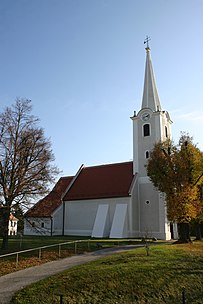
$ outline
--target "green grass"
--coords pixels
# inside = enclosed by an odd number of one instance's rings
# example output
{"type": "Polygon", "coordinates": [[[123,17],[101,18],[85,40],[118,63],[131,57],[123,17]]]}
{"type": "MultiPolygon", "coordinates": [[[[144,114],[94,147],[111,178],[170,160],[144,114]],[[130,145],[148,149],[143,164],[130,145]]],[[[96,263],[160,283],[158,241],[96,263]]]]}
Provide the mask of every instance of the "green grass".
{"type": "MultiPolygon", "coordinates": [[[[9,240],[9,244],[8,249],[4,250],[3,251],[0,247],[0,255],[7,254],[5,253],[10,253],[33,248],[55,244],[57,244],[70,241],[82,240],[86,241],[91,238],[90,237],[60,236],[56,236],[52,237],[48,236],[23,236],[22,239],[19,237],[10,237],[9,240]]],[[[94,247],[96,243],[100,243],[104,247],[108,247],[114,245],[122,244],[122,245],[131,243],[135,244],[136,243],[140,243],[141,240],[133,239],[130,241],[128,241],[124,239],[117,240],[107,239],[99,239],[101,240],[95,239],[91,239],[92,247],[94,247]]],[[[0,237],[0,246],[1,244],[2,239],[0,237]]]]}
{"type": "MultiPolygon", "coordinates": [[[[141,240],[137,240],[135,239],[131,240],[121,239],[117,240],[107,239],[92,239],[90,240],[86,237],[80,237],[81,242],[77,243],[77,248],[75,253],[75,244],[72,242],[78,240],[76,237],[61,237],[50,237],[34,236],[30,237],[28,236],[24,236],[22,241],[16,237],[9,238],[9,246],[8,250],[0,250],[0,255],[2,254],[11,253],[28,249],[32,249],[50,245],[68,242],[72,243],[61,246],[60,257],[62,258],[77,254],[98,250],[97,243],[99,243],[104,248],[121,245],[141,243],[141,240]]],[[[55,247],[46,248],[42,249],[39,260],[39,250],[34,250],[27,252],[23,252],[19,254],[18,260],[18,264],[16,264],[16,254],[6,257],[0,257],[0,276],[22,269],[23,269],[44,263],[50,261],[55,260],[59,258],[59,246],[53,246],[55,247]]]]}
{"type": "MultiPolygon", "coordinates": [[[[75,237],[61,236],[57,236],[53,237],[47,236],[23,236],[22,239],[19,237],[10,237],[9,240],[9,244],[8,249],[4,250],[0,249],[0,255],[17,251],[23,250],[44,246],[66,242],[71,241],[79,239],[75,237]]],[[[0,237],[0,246],[2,241],[0,237]]]]}
{"type": "Polygon", "coordinates": [[[32,285],[16,294],[12,302],[14,304],[59,303],[59,295],[63,295],[63,302],[71,304],[94,303],[117,303],[122,304],[129,303],[148,304],[171,303],[182,303],[182,291],[185,289],[187,303],[194,303],[198,304],[203,303],[203,242],[194,242],[193,244],[179,245],[159,245],[150,247],[150,255],[147,257],[145,248],[135,249],[93,262],[81,266],[75,267],[60,274],[32,285]]]}

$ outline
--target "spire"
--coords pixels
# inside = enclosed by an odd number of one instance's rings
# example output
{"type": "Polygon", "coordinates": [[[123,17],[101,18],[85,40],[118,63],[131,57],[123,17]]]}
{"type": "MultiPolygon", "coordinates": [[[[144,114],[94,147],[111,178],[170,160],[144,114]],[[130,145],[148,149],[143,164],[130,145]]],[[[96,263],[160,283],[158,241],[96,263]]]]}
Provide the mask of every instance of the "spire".
{"type": "Polygon", "coordinates": [[[145,70],[144,87],[142,103],[142,108],[149,108],[153,111],[161,110],[161,107],[157,90],[156,85],[155,79],[153,71],[150,53],[149,41],[150,39],[147,35],[145,42],[143,43],[147,43],[146,52],[146,63],[145,70]]]}

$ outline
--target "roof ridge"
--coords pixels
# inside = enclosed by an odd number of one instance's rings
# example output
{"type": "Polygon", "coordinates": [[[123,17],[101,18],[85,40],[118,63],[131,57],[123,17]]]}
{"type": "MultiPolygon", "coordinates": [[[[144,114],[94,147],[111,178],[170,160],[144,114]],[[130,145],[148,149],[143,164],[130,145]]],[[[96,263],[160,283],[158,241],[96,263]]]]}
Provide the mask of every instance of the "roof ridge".
{"type": "Polygon", "coordinates": [[[112,166],[116,165],[120,165],[134,162],[132,161],[122,161],[124,162],[112,163],[108,164],[107,162],[107,164],[95,165],[88,166],[84,166],[83,169],[91,168],[100,167],[112,166]]]}
{"type": "Polygon", "coordinates": [[[84,168],[84,164],[82,164],[77,172],[75,176],[74,175],[70,183],[66,189],[62,194],[61,196],[61,200],[62,202],[65,196],[71,188],[72,187],[74,183],[77,179],[81,172],[84,168]]]}
{"type": "Polygon", "coordinates": [[[73,178],[75,176],[73,175],[66,175],[68,176],[64,176],[60,177],[58,181],[61,179],[69,178],[73,178]]]}

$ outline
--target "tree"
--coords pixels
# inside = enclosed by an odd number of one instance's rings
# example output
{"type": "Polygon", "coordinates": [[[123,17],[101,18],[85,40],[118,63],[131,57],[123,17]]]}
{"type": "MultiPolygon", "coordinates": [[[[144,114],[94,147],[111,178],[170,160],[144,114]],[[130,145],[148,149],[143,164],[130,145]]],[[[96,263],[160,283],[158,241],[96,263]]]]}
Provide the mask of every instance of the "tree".
{"type": "MultiPolygon", "coordinates": [[[[203,207],[202,210],[198,216],[192,221],[192,225],[194,233],[196,237],[196,240],[200,240],[202,239],[203,231],[203,207]]],[[[203,202],[203,184],[201,184],[197,187],[199,188],[200,201],[203,202]]]]}
{"type": "Polygon", "coordinates": [[[1,228],[1,233],[3,237],[2,248],[4,249],[8,247],[8,225],[10,212],[18,205],[22,208],[28,205],[31,198],[37,195],[44,195],[48,190],[49,183],[54,181],[55,178],[58,173],[58,169],[53,165],[54,157],[52,152],[50,140],[45,138],[43,129],[38,126],[39,119],[31,114],[32,107],[31,105],[31,101],[23,99],[17,99],[15,104],[10,107],[7,107],[4,112],[0,114],[0,206],[1,228]]]}
{"type": "Polygon", "coordinates": [[[203,154],[192,141],[192,138],[187,134],[182,133],[178,145],[174,145],[171,141],[160,142],[155,145],[153,151],[151,152],[147,167],[147,173],[155,187],[161,192],[164,192],[166,201],[168,217],[170,221],[178,223],[179,229],[179,239],[183,242],[190,241],[189,224],[192,219],[197,219],[201,215],[203,208],[203,200],[201,192],[203,181],[203,154]]]}

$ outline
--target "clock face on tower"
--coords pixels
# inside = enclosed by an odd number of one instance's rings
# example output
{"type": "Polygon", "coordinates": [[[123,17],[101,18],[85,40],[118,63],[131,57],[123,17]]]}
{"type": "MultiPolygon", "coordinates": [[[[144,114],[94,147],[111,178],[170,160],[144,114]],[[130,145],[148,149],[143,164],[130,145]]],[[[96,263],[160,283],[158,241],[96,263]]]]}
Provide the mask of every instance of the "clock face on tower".
{"type": "Polygon", "coordinates": [[[144,121],[148,121],[150,118],[150,114],[148,112],[144,112],[141,117],[142,120],[144,121]]]}

